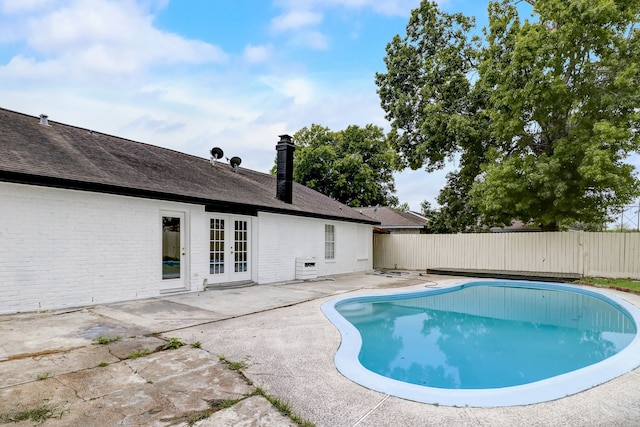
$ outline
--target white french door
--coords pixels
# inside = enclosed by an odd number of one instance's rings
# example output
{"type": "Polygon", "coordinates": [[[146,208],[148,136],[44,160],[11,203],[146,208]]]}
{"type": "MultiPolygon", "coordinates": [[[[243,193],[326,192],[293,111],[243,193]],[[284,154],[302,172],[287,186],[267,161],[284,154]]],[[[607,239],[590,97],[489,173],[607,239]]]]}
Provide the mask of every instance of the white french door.
{"type": "Polygon", "coordinates": [[[181,290],[187,288],[187,255],[188,248],[186,239],[187,233],[186,227],[185,212],[163,211],[161,215],[162,255],[162,274],[161,291],[181,290]]]}
{"type": "Polygon", "coordinates": [[[249,217],[230,215],[216,215],[209,218],[209,231],[210,243],[209,264],[210,284],[251,280],[251,222],[249,217]]]}

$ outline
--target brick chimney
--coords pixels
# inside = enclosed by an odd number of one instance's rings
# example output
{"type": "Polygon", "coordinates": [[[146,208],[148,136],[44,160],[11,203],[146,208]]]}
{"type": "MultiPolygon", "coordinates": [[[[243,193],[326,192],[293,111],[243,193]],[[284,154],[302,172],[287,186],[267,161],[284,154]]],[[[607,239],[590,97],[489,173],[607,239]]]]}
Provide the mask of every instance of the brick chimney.
{"type": "Polygon", "coordinates": [[[277,154],[277,182],[276,195],[277,199],[290,204],[292,203],[293,179],[293,155],[295,148],[291,135],[284,134],[279,136],[280,140],[276,146],[277,154]]]}

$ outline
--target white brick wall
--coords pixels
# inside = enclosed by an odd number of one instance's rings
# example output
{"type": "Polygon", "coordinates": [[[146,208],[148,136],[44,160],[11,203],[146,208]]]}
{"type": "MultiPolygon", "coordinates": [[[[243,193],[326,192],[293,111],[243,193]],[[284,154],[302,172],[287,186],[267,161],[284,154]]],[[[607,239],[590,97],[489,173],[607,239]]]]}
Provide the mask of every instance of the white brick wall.
{"type": "Polygon", "coordinates": [[[204,281],[208,276],[209,242],[209,228],[208,217],[204,211],[204,207],[196,207],[191,208],[189,226],[190,232],[189,249],[189,261],[190,271],[186,273],[190,276],[190,291],[201,291],[204,287],[204,281]]]}
{"type": "Polygon", "coordinates": [[[267,213],[259,213],[258,222],[260,231],[258,241],[260,256],[258,263],[258,283],[268,283],[291,280],[295,279],[295,258],[316,257],[319,276],[366,271],[372,269],[372,227],[368,225],[301,217],[296,217],[267,213]],[[325,224],[331,224],[335,226],[335,260],[324,260],[324,237],[325,224]]]}
{"type": "MultiPolygon", "coordinates": [[[[160,212],[164,209],[185,211],[192,222],[198,223],[204,212],[204,207],[111,195],[6,183],[0,183],[0,313],[6,313],[77,306],[158,296],[161,284],[160,247],[160,212]]],[[[191,281],[193,290],[199,290],[200,281],[196,278],[191,281]]],[[[190,274],[197,274],[199,269],[191,267],[190,274]]]]}
{"type": "MultiPolygon", "coordinates": [[[[201,206],[128,197],[0,182],[0,314],[96,304],[160,296],[163,284],[161,277],[161,216],[163,211],[184,212],[187,229],[187,251],[186,288],[192,291],[202,291],[204,279],[209,278],[209,215],[201,206]]],[[[257,218],[252,218],[252,280],[263,283],[293,280],[295,276],[295,257],[313,257],[317,258],[318,276],[370,270],[372,266],[371,226],[273,214],[260,213],[257,218]],[[336,260],[324,261],[324,224],[334,224],[336,237],[336,260]]]]}

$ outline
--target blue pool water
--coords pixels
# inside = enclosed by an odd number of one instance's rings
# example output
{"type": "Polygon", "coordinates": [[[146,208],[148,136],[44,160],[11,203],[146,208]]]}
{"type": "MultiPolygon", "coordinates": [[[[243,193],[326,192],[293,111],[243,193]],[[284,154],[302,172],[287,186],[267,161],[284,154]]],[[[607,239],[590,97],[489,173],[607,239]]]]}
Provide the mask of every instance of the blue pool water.
{"type": "Polygon", "coordinates": [[[454,405],[498,406],[548,400],[579,391],[610,379],[640,365],[640,357],[635,350],[630,360],[622,354],[633,342],[637,348],[637,308],[597,293],[571,286],[526,282],[473,282],[449,288],[396,295],[347,298],[327,303],[323,306],[324,313],[342,330],[343,342],[336,358],[338,369],[346,376],[371,388],[415,400],[454,405]],[[626,365],[624,372],[620,372],[620,365],[626,365]],[[552,392],[545,392],[545,383],[552,392]],[[607,360],[617,367],[607,366],[607,360]]]}

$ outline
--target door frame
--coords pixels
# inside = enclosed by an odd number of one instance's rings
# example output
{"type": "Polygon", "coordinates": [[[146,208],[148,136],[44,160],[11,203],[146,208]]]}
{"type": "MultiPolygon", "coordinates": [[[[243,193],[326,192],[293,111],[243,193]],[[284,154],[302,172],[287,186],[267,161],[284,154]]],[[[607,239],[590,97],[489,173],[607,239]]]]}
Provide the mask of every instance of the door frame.
{"type": "Polygon", "coordinates": [[[160,237],[159,259],[161,260],[159,269],[160,283],[160,293],[167,293],[189,290],[189,262],[190,258],[189,237],[189,222],[188,213],[185,211],[165,210],[161,210],[159,215],[160,237]],[[163,278],[164,251],[163,220],[165,217],[180,218],[179,244],[180,266],[179,277],[175,278],[163,278]]]}
{"type": "Polygon", "coordinates": [[[253,250],[253,236],[252,231],[253,221],[251,216],[240,215],[210,212],[207,216],[207,236],[209,236],[207,243],[209,250],[207,254],[207,258],[208,284],[212,285],[248,281],[252,280],[253,260],[254,255],[253,250]],[[220,273],[211,273],[211,251],[213,250],[211,246],[211,221],[216,219],[224,221],[224,272],[220,273]],[[246,247],[245,249],[247,257],[246,262],[246,271],[236,272],[235,267],[236,260],[235,255],[236,232],[235,225],[235,221],[242,221],[246,222],[246,247]]]}

